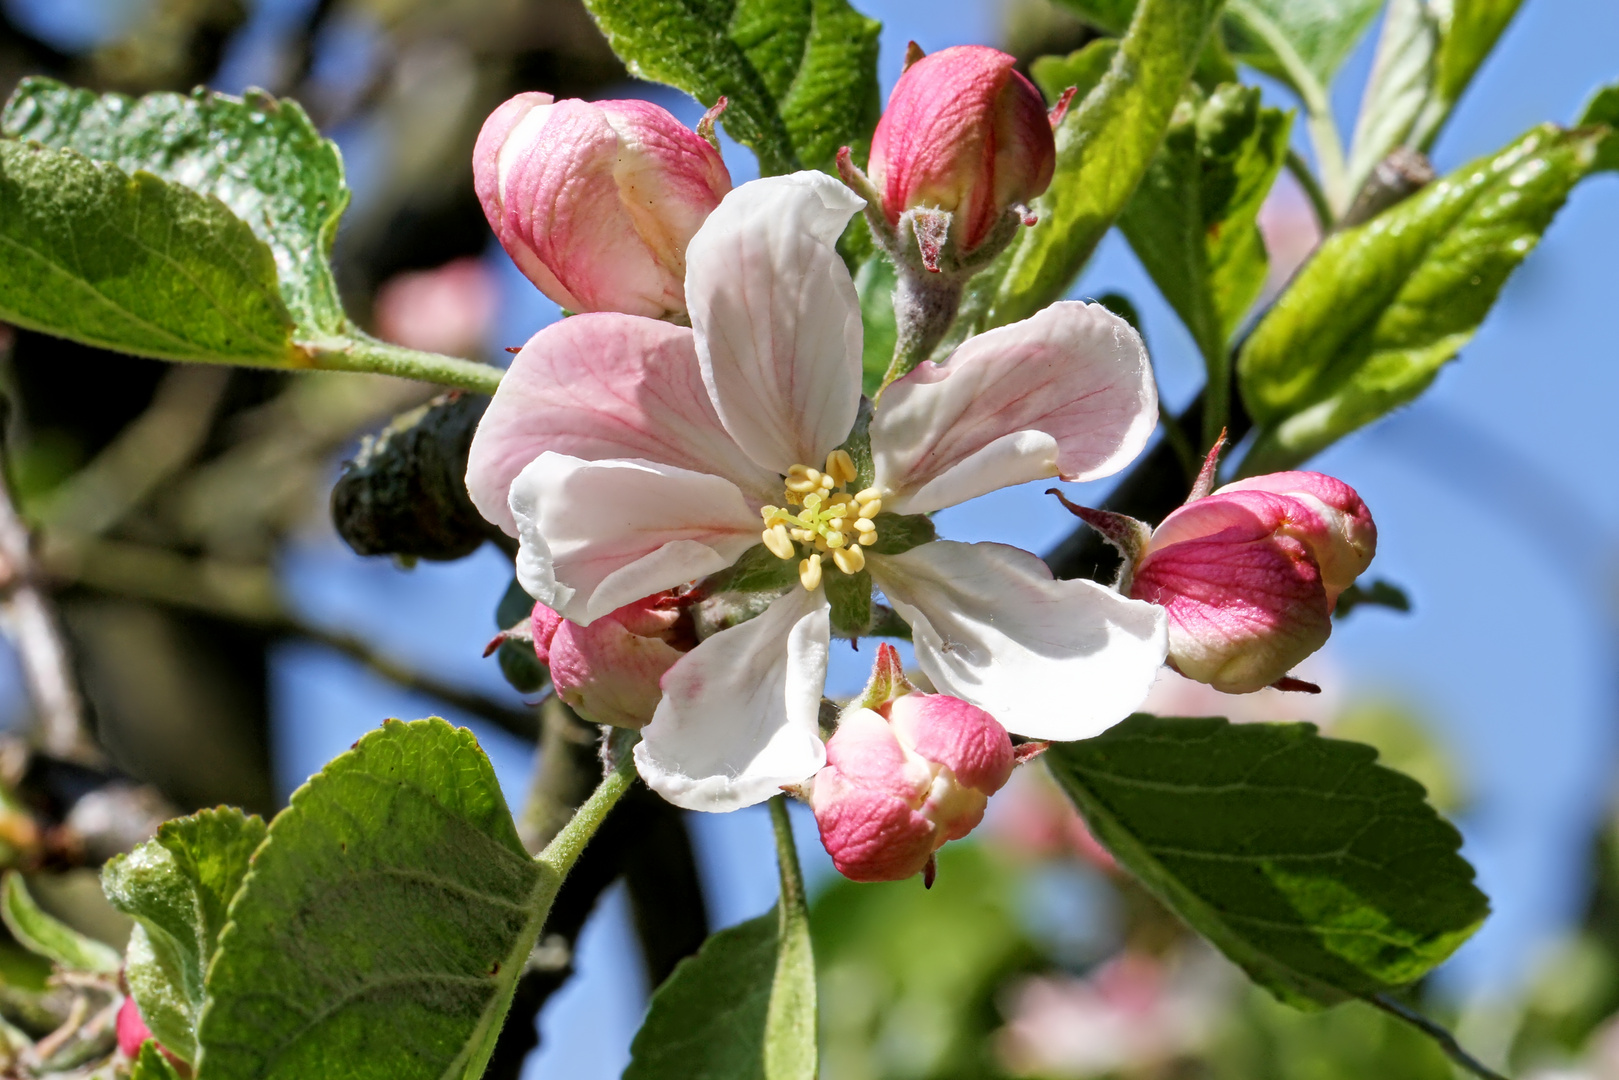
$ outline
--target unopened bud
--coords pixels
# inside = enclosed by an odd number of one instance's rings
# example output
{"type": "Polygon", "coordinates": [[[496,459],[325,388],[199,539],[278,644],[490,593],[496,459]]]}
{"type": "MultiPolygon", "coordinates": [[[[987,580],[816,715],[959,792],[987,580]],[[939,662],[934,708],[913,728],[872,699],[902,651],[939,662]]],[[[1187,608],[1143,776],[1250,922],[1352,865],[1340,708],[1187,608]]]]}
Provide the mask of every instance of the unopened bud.
{"type": "Polygon", "coordinates": [[[549,297],[570,312],[615,311],[658,318],[685,319],[685,253],[689,240],[732,185],[718,150],[659,106],[640,100],[588,102],[529,92],[506,101],[487,118],[474,149],[474,184],[491,226],[516,265],[549,297]]]}
{"type": "MultiPolygon", "coordinates": [[[[841,874],[857,881],[901,880],[922,871],[942,844],[967,835],[982,819],[988,798],[1008,780],[1017,760],[1006,730],[986,712],[960,699],[938,694],[907,693],[873,707],[865,707],[868,696],[846,710],[827,745],[827,763],[812,780],[811,801],[823,843],[841,874]]],[[[873,686],[882,681],[883,656],[873,686]]],[[[883,684],[897,690],[907,684],[891,681],[883,684]]]]}
{"type": "Polygon", "coordinates": [[[869,173],[891,228],[907,210],[925,208],[951,212],[950,231],[958,254],[967,255],[985,241],[1009,213],[1044,192],[1053,175],[1056,145],[1041,93],[1014,68],[1016,58],[993,48],[969,45],[948,48],[915,60],[898,80],[872,139],[869,173]]]}
{"type": "Polygon", "coordinates": [[[1156,529],[1134,573],[1131,596],[1163,606],[1168,617],[1170,663],[1185,676],[1230,693],[1249,693],[1273,684],[1325,643],[1331,631],[1331,614],[1338,597],[1373,560],[1377,531],[1365,504],[1348,484],[1315,472],[1285,472],[1238,481],[1179,507],[1156,529]]]}
{"type": "Polygon", "coordinates": [[[570,622],[545,605],[536,603],[532,620],[535,651],[548,668],[558,696],[584,718],[595,723],[638,729],[650,721],[661,698],[660,682],[663,675],[693,644],[677,597],[661,592],[618,609],[584,627],[570,622]]]}

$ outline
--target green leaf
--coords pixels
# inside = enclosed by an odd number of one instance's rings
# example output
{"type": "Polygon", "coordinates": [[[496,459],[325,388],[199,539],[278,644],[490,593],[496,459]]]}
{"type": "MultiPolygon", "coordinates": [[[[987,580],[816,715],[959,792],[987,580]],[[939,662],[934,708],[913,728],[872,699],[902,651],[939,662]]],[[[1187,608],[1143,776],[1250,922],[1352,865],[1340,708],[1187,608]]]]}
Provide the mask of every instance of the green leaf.
{"type": "Polygon", "coordinates": [[[1100,38],[1065,56],[1042,56],[1033,61],[1030,67],[1030,74],[1049,102],[1055,104],[1070,86],[1076,90],[1075,98],[1082,101],[1105,77],[1119,48],[1119,41],[1111,38],[1100,38]]]}
{"type": "Polygon", "coordinates": [[[196,1058],[196,1030],[205,1002],[204,980],[226,922],[228,907],[240,888],[252,856],[267,835],[264,821],[232,808],[220,808],[164,823],[154,839],[109,862],[102,872],[103,889],[114,906],[138,920],[130,951],[127,980],[152,1033],[169,1049],[188,1061],[196,1058]]]}
{"type": "Polygon", "coordinates": [[[22,83],[0,117],[0,132],[9,137],[74,150],[131,174],[142,171],[221,200],[274,253],[282,297],[304,336],[336,335],[347,326],[328,261],[340,217],[350,198],[336,144],[322,137],[299,105],[255,90],[242,99],[200,90],[188,95],[163,92],[136,98],[72,88],[49,79],[31,77],[22,83]]]}
{"type": "Polygon", "coordinates": [[[7,871],[0,883],[0,917],[17,942],[34,954],[41,956],[70,971],[101,973],[116,973],[124,962],[118,951],[105,944],[85,936],[42,910],[29,894],[21,874],[16,871],[7,871]]]}
{"type": "Polygon", "coordinates": [[[1619,84],[1613,84],[1598,90],[1582,110],[1576,126],[1606,125],[1609,131],[1601,142],[1594,170],[1619,170],[1619,84]]]}
{"type": "Polygon", "coordinates": [[[389,720],[301,787],[273,823],[235,902],[206,984],[210,998],[200,1024],[200,1074],[212,1080],[302,1078],[340,1073],[355,1080],[479,1078],[559,880],[558,872],[525,852],[490,765],[471,733],[434,718],[408,723],[389,720]]]}
{"type": "Polygon", "coordinates": [[[1178,107],[1165,141],[1118,224],[1150,275],[1190,331],[1206,360],[1211,386],[1227,378],[1227,343],[1263,287],[1268,261],[1257,223],[1258,211],[1285,160],[1291,117],[1278,109],[1260,109],[1260,89],[1224,83],[1205,101],[1193,94],[1178,107]]]}
{"type": "Polygon", "coordinates": [[[756,152],[763,175],[782,174],[804,166],[831,170],[838,148],[847,145],[864,150],[880,110],[875,70],[880,24],[859,14],[843,0],[586,0],[586,6],[632,74],[679,87],[711,107],[722,94],[730,102],[722,120],[729,134],[756,152]]]}
{"type": "Polygon", "coordinates": [[[1373,68],[1358,119],[1349,167],[1349,191],[1355,193],[1383,158],[1402,145],[1426,152],[1432,145],[1454,107],[1516,11],[1522,0],[1455,0],[1454,4],[1429,4],[1419,0],[1392,0],[1386,13],[1373,68]]]}
{"type": "Polygon", "coordinates": [[[269,249],[219,201],[142,172],[133,176],[75,153],[0,140],[0,319],[101,347],[165,359],[283,366],[293,361],[292,323],[278,291],[274,260],[269,249]]]}
{"type": "Polygon", "coordinates": [[[748,1080],[765,1077],[763,1039],[779,949],[779,914],[774,911],[711,935],[696,955],[683,961],[652,996],[648,1014],[631,1047],[631,1061],[623,1080],[748,1080]]]}
{"type": "Polygon", "coordinates": [[[1575,183],[1593,167],[1603,129],[1568,132],[1545,124],[1494,155],[1470,163],[1361,226],[1331,235],[1247,339],[1238,361],[1239,384],[1251,416],[1264,431],[1242,467],[1247,473],[1292,467],[1347,434],[1417,396],[1475,332],[1510,274],[1534,246],[1575,183]]]}
{"type": "Polygon", "coordinates": [[[1058,4],[1105,33],[1119,35],[1125,33],[1137,5],[1135,0],[1057,0],[1058,4]]]}
{"type": "Polygon", "coordinates": [[[1458,100],[1518,10],[1522,0],[1454,0],[1454,5],[1438,56],[1437,89],[1441,98],[1452,103],[1458,100]]]}
{"type": "Polygon", "coordinates": [[[1054,746],[1045,759],[1098,838],[1157,896],[1279,998],[1302,1007],[1329,1005],[1354,997],[1370,997],[1413,982],[1449,956],[1483,921],[1489,904],[1473,883],[1473,870],[1458,853],[1462,838],[1426,803],[1419,783],[1376,764],[1371,747],[1320,737],[1311,724],[1231,724],[1222,719],[1182,719],[1135,715],[1097,738],[1054,746]]]}
{"type": "Polygon", "coordinates": [[[130,1074],[130,1080],[179,1080],[179,1074],[158,1049],[151,1039],[143,1044],[130,1074]]]}
{"type": "Polygon", "coordinates": [[[1025,230],[993,264],[969,283],[956,326],[944,347],[948,349],[966,336],[1025,318],[1061,297],[1070,287],[1097,244],[1125,206],[1155,154],[1220,8],[1220,0],[1143,0],[1102,79],[1069,113],[1056,133],[1057,163],[1049,190],[1034,203],[1039,224],[1025,230]]]}
{"type": "Polygon", "coordinates": [[[1233,0],[1229,6],[1231,15],[1224,23],[1225,43],[1233,58],[1293,85],[1301,68],[1321,86],[1326,87],[1376,17],[1383,0],[1233,0]]]}
{"type": "Polygon", "coordinates": [[[710,936],[696,955],[683,961],[653,995],[647,1016],[633,1042],[624,1080],[814,1080],[817,1071],[815,969],[802,884],[780,796],[771,805],[781,861],[782,896],[773,911],[710,936]]]}

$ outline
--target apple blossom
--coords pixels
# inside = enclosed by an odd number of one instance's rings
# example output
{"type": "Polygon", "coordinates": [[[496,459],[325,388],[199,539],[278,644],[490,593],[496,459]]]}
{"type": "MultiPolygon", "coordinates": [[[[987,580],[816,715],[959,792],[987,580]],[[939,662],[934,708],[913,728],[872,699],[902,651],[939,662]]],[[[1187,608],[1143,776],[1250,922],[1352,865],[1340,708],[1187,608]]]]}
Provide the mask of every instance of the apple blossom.
{"type": "Polygon", "coordinates": [[[969,340],[942,364],[926,363],[890,386],[869,422],[869,482],[845,447],[861,408],[861,322],[853,282],[833,244],[863,202],[829,176],[808,172],[750,182],[729,193],[691,241],[686,280],[692,327],[608,313],[575,316],[543,329],[519,352],[483,418],[469,455],[468,490],[482,514],[521,541],[516,570],[523,588],[564,617],[585,627],[636,599],[723,571],[760,543],[797,572],[758,616],[710,634],[661,678],[663,696],[634,753],[643,778],[666,798],[689,809],[726,810],[758,802],[813,775],[826,760],[818,723],[832,626],[828,574],[869,592],[874,583],[912,630],[918,663],[937,689],[988,711],[1009,730],[1029,737],[1073,739],[1095,734],[1126,716],[1146,694],[1167,647],[1162,611],[1089,581],[1058,581],[1036,556],[1005,545],[915,541],[914,518],[1009,485],[1051,475],[1079,481],[1113,473],[1139,452],[1156,421],[1156,393],[1140,337],[1122,320],[1096,305],[1066,302],[969,340]]]}
{"type": "MultiPolygon", "coordinates": [[[[826,746],[827,764],[814,775],[809,796],[823,843],[840,873],[856,881],[902,880],[925,870],[942,844],[967,835],[983,818],[988,798],[1006,783],[1017,760],[1007,731],[985,711],[955,697],[916,692],[900,675],[893,693],[868,694],[845,710],[826,746]]],[[[899,672],[898,654],[891,645],[880,645],[873,685],[899,672]]]]}
{"type": "Polygon", "coordinates": [[[1337,598],[1372,561],[1377,531],[1367,507],[1352,488],[1338,480],[1315,472],[1283,472],[1237,481],[1180,507],[1159,524],[1135,566],[1130,595],[1163,606],[1169,618],[1169,660],[1184,675],[1229,693],[1246,693],[1271,685],[1327,641],[1337,598]]]}
{"type": "Polygon", "coordinates": [[[571,312],[618,311],[657,318],[684,319],[684,265],[687,242],[732,184],[717,148],[656,104],[639,100],[583,101],[530,92],[517,95],[499,106],[484,122],[473,153],[475,187],[492,228],[518,267],[550,298],[571,312]]]}
{"type": "Polygon", "coordinates": [[[658,681],[691,645],[689,621],[682,612],[679,598],[667,591],[629,603],[584,627],[569,621],[542,603],[536,603],[532,616],[533,643],[539,659],[548,666],[552,683],[562,700],[590,722],[632,728],[642,727],[651,719],[661,695],[658,681]]]}

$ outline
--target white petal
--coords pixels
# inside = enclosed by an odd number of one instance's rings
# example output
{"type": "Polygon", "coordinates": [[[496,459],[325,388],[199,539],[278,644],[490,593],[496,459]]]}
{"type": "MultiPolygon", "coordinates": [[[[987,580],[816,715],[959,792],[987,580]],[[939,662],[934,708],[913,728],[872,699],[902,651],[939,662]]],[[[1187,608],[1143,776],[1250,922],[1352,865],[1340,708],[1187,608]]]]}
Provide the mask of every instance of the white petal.
{"type": "Polygon", "coordinates": [[[675,664],[662,678],[663,697],[633,754],[645,782],[671,803],[691,810],[728,811],[759,803],[780,792],[780,787],[805,781],[825,763],[825,748],[819,736],[818,717],[826,674],[830,633],[829,610],[824,591],[793,587],[756,618],[713,635],[675,664]]]}
{"type": "Polygon", "coordinates": [[[691,330],[652,319],[615,313],[585,313],[561,320],[537,332],[511,362],[479,424],[468,454],[467,487],[475,507],[489,520],[515,536],[508,504],[511,481],[542,452],[551,451],[587,460],[641,459],[727,477],[760,502],[781,497],[780,478],[749,461],[722,427],[700,376],[691,330]]]}
{"type": "Polygon", "coordinates": [[[511,485],[510,505],[521,544],[516,573],[525,591],[582,626],[632,601],[724,569],[758,541],[762,524],[733,483],[719,477],[644,461],[615,460],[592,462],[548,451],[524,468],[511,485]]]}
{"type": "Polygon", "coordinates": [[[942,365],[925,362],[884,391],[870,429],[877,483],[886,493],[886,508],[903,513],[929,513],[1006,486],[1046,477],[1086,481],[1116,472],[1140,452],[1158,419],[1157,393],[1146,352],[1138,334],[1122,319],[1098,305],[1062,301],[1021,322],[985,332],[965,342],[942,365]]]}
{"type": "Polygon", "coordinates": [[[687,251],[686,292],[703,378],[725,428],[754,462],[782,475],[795,463],[819,467],[828,452],[848,437],[860,398],[862,330],[858,298],[847,268],[833,246],[850,218],[865,203],[845,186],[817,171],[748,182],[728,193],[692,239],[687,251]]]}
{"type": "Polygon", "coordinates": [[[872,575],[898,613],[911,624],[917,660],[938,690],[981,706],[1013,733],[1035,738],[1073,740],[1094,736],[1126,717],[1143,702],[1167,653],[1166,618],[1159,607],[1124,597],[1090,580],[1055,580],[1042,560],[1027,552],[1001,544],[934,541],[897,556],[868,556],[872,575]]]}

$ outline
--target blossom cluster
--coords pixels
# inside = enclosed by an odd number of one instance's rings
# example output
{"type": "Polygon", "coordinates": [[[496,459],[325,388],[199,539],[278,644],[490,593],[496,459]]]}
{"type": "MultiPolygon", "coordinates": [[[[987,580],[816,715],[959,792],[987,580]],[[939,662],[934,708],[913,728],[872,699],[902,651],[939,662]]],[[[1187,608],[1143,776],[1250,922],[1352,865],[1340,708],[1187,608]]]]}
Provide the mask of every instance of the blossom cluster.
{"type": "Polygon", "coordinates": [[[1364,506],[1348,487],[1312,473],[1239,481],[1176,512],[1133,554],[1128,589],[1055,577],[1038,556],[1005,544],[939,540],[927,515],[1007,486],[1045,478],[1084,482],[1116,473],[1141,453],[1159,418],[1156,388],[1144,343],[1128,322],[1097,304],[1060,301],[1023,321],[972,336],[946,357],[896,372],[873,403],[863,399],[861,303],[837,242],[857,212],[964,256],[1027,221],[1054,168],[1052,124],[1037,93],[998,51],[964,46],[915,61],[900,80],[871,146],[872,181],[802,171],[734,186],[712,141],[712,111],[699,134],[645,101],[577,102],[524,93],[490,115],[475,149],[476,185],[495,234],[532,282],[573,314],[537,332],[515,356],[472,442],[466,485],[481,514],[519,540],[517,579],[535,599],[534,643],[561,697],[589,721],[641,729],[634,760],[646,784],[680,807],[725,812],[790,790],[810,802],[837,867],[859,881],[905,877],[928,868],[939,844],[967,833],[1033,742],[1096,736],[1138,707],[1167,659],[1187,675],[1236,692],[1271,684],[1325,639],[1332,603],[1369,561],[1375,534],[1364,506]],[[908,629],[925,693],[906,683],[893,648],[882,648],[872,688],[823,729],[823,697],[832,635],[861,638],[877,627],[877,596],[908,629]]]}

